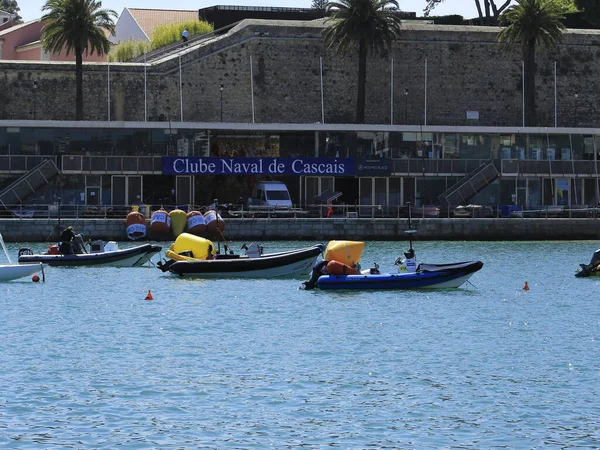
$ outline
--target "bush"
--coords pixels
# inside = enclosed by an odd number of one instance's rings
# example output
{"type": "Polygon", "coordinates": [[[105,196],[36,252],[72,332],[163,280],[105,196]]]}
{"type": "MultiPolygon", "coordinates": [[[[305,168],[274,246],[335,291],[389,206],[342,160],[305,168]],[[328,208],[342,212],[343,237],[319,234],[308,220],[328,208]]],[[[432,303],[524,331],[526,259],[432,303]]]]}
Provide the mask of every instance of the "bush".
{"type": "Polygon", "coordinates": [[[189,32],[190,37],[201,34],[206,34],[214,31],[214,27],[205,21],[193,20],[172,24],[160,25],[155,29],[151,37],[151,43],[152,49],[156,49],[180,40],[183,30],[187,28],[189,32]]]}
{"type": "Polygon", "coordinates": [[[117,45],[112,47],[109,56],[109,61],[112,62],[118,61],[119,62],[129,61],[150,51],[151,47],[150,43],[143,41],[135,41],[131,40],[121,42],[117,45]]]}

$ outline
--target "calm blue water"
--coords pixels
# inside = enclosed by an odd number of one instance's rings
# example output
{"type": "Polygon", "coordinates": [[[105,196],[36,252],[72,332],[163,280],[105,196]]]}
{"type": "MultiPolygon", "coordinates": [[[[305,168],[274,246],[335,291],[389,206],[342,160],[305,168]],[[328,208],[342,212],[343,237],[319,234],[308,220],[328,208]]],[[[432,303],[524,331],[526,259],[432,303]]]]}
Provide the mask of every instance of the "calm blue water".
{"type": "MultiPolygon", "coordinates": [[[[491,449],[496,448],[600,448],[600,356],[597,342],[600,336],[599,279],[576,279],[573,275],[579,262],[588,262],[599,242],[416,242],[417,258],[431,263],[481,259],[486,265],[463,289],[446,291],[332,292],[298,290],[301,280],[181,280],[151,268],[47,268],[46,283],[23,281],[0,284],[1,325],[0,330],[0,448],[212,448],[248,449],[345,448],[491,449]],[[143,300],[150,288],[155,300],[143,300]],[[531,291],[521,290],[527,280],[531,291]]],[[[363,269],[376,261],[389,270],[405,243],[370,242],[364,252],[363,269]]],[[[267,251],[306,246],[305,242],[264,242],[267,251]]],[[[13,258],[21,245],[8,245],[13,258]]]]}

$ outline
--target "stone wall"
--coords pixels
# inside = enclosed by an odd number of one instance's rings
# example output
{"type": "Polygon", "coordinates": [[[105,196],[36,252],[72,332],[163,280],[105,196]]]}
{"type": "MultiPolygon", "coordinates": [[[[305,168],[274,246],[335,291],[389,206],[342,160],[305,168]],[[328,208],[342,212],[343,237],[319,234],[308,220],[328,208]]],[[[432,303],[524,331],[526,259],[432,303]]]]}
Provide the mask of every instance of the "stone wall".
{"type": "MultiPolygon", "coordinates": [[[[223,122],[252,123],[252,83],[254,88],[254,122],[259,123],[313,123],[321,121],[320,56],[323,60],[325,123],[349,123],[354,121],[357,65],[355,54],[339,56],[322,44],[322,21],[308,22],[246,20],[224,35],[147,64],[147,120],[157,120],[160,114],[179,122],[181,109],[179,87],[181,61],[183,121],[219,122],[221,109],[219,85],[223,84],[223,122]]],[[[427,125],[521,126],[522,122],[521,56],[518,48],[503,52],[495,39],[500,28],[437,25],[406,23],[403,35],[393,46],[394,80],[393,118],[390,117],[390,58],[370,58],[368,66],[366,122],[374,124],[403,124],[405,113],[409,124],[423,123],[425,112],[425,60],[427,64],[427,125]],[[479,121],[466,121],[466,111],[479,111],[479,121]],[[403,96],[406,87],[410,95],[403,96]]],[[[600,30],[568,30],[560,47],[552,51],[538,49],[537,103],[541,126],[554,126],[554,62],[557,61],[558,126],[600,126],[598,107],[600,103],[600,30]]],[[[25,119],[74,120],[74,63],[31,63],[2,61],[0,65],[0,119],[25,119]]],[[[84,67],[85,120],[109,120],[108,81],[110,77],[110,119],[117,121],[144,121],[144,63],[86,63],[84,67]]]]}
{"type": "MultiPolygon", "coordinates": [[[[555,240],[595,240],[600,239],[599,219],[513,219],[413,219],[413,225],[418,231],[415,240],[455,240],[488,241],[555,240]]],[[[225,237],[237,242],[245,241],[293,240],[318,241],[325,242],[332,239],[405,241],[407,238],[404,232],[408,227],[407,219],[268,219],[226,219],[225,237]]],[[[97,239],[125,241],[125,225],[122,219],[63,219],[62,225],[58,226],[56,219],[0,219],[0,232],[6,242],[53,242],[58,239],[59,232],[66,226],[71,225],[87,239],[97,239]]]]}

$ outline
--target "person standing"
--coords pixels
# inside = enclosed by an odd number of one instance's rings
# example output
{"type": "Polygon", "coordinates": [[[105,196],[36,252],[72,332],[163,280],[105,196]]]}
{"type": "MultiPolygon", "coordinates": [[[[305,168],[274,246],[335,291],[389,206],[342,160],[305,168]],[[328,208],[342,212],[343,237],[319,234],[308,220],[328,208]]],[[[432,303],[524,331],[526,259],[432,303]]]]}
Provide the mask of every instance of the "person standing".
{"type": "Polygon", "coordinates": [[[188,28],[185,28],[182,33],[182,39],[184,44],[186,44],[188,40],[188,37],[189,33],[187,29],[188,28]]]}

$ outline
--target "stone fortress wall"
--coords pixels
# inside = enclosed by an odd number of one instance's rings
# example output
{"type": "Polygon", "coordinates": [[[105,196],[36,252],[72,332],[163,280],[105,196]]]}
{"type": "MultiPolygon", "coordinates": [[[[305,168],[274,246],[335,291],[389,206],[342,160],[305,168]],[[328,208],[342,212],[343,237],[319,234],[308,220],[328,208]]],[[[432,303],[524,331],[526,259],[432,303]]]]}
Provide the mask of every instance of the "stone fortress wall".
{"type": "MultiPolygon", "coordinates": [[[[108,84],[110,78],[110,121],[144,121],[144,71],[147,75],[147,121],[158,120],[161,114],[175,122],[179,122],[182,97],[184,122],[219,122],[221,111],[220,84],[223,84],[223,122],[252,123],[252,83],[254,90],[254,123],[315,123],[321,121],[320,57],[323,62],[325,123],[353,123],[355,110],[357,62],[355,54],[340,56],[324,46],[322,39],[323,22],[245,20],[224,35],[149,63],[89,63],[84,65],[84,94],[85,120],[109,120],[108,84]],[[179,93],[180,60],[183,91],[179,93]]],[[[390,104],[390,58],[369,58],[367,74],[366,124],[405,124],[423,124],[425,107],[425,60],[427,64],[427,125],[522,126],[521,54],[518,48],[508,51],[501,50],[496,39],[499,28],[489,27],[436,25],[409,22],[392,51],[394,70],[393,119],[390,104]],[[465,111],[479,111],[479,120],[467,120],[465,111]]],[[[554,61],[557,68],[558,126],[600,127],[600,30],[568,30],[560,47],[553,51],[538,49],[537,106],[541,126],[554,126],[554,61]]],[[[30,62],[0,62],[0,120],[73,120],[75,116],[75,82],[74,63],[30,62]]]]}

